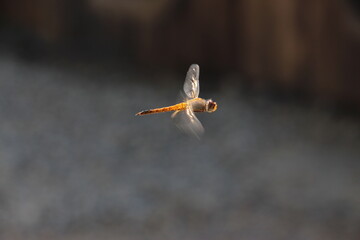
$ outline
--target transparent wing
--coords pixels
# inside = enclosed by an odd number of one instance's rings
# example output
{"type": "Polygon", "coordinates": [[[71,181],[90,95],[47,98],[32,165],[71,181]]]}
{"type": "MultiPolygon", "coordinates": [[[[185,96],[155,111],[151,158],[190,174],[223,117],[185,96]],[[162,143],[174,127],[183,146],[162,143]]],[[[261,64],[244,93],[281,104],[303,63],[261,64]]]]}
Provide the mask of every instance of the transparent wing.
{"type": "Polygon", "coordinates": [[[190,107],[183,111],[177,111],[173,113],[172,118],[176,126],[182,131],[190,135],[192,135],[200,139],[200,136],[204,133],[204,129],[201,123],[195,115],[191,108],[190,107]]]}
{"type": "Polygon", "coordinates": [[[197,98],[199,95],[200,88],[199,83],[199,74],[200,70],[198,65],[196,64],[192,64],[189,69],[186,76],[184,86],[183,88],[185,93],[188,98],[197,98]]]}

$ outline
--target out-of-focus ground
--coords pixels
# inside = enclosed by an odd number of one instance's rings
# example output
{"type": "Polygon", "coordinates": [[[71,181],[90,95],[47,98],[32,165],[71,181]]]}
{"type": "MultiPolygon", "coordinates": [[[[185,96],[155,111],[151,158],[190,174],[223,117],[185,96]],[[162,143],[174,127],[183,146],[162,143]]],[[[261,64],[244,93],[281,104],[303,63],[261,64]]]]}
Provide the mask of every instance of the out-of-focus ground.
{"type": "Polygon", "coordinates": [[[329,239],[360,239],[360,119],[348,117],[307,105],[288,103],[261,95],[246,94],[231,76],[222,76],[217,90],[206,89],[207,79],[200,76],[203,97],[211,97],[219,103],[219,110],[212,114],[198,114],[207,131],[201,141],[184,136],[172,125],[169,114],[135,117],[134,113],[150,107],[173,104],[182,85],[186,70],[181,75],[169,72],[150,75],[127,67],[115,69],[47,62],[28,62],[6,51],[0,58],[0,239],[238,239],[329,239]]]}

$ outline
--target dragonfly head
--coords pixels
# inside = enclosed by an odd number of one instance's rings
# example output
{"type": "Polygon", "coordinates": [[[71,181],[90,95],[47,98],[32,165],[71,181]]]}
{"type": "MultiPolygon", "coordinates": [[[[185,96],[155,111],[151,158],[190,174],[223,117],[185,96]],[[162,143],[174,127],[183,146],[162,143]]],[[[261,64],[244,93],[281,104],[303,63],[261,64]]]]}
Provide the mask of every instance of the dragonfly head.
{"type": "Polygon", "coordinates": [[[217,110],[217,103],[211,100],[212,99],[207,99],[209,100],[206,100],[206,107],[205,105],[206,109],[206,112],[213,112],[217,110]]]}

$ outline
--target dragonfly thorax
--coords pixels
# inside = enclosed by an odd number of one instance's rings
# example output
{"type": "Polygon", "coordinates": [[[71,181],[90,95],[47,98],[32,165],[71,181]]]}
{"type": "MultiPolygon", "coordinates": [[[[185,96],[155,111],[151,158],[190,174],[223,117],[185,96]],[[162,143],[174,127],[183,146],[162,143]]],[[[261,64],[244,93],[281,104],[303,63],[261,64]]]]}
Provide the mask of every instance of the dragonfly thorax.
{"type": "Polygon", "coordinates": [[[215,102],[210,99],[205,100],[205,99],[200,98],[196,98],[191,100],[190,101],[189,99],[188,104],[191,104],[191,109],[195,112],[208,112],[210,113],[216,111],[217,107],[217,106],[216,102],[215,102]]]}

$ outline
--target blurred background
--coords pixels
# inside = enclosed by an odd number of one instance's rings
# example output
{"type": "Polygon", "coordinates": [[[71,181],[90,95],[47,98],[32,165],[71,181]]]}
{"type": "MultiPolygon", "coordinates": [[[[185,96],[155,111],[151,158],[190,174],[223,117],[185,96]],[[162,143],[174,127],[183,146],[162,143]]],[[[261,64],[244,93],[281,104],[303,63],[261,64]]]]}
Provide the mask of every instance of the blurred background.
{"type": "Polygon", "coordinates": [[[152,0],[0,0],[0,239],[7,239],[220,239],[360,239],[360,8],[357,1],[346,0],[215,0],[152,0]],[[192,62],[200,65],[201,98],[213,98],[220,106],[214,114],[198,114],[206,130],[201,142],[182,134],[173,125],[168,114],[134,117],[139,110],[175,104],[187,71],[192,62]]]}

